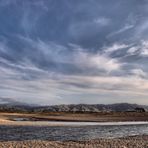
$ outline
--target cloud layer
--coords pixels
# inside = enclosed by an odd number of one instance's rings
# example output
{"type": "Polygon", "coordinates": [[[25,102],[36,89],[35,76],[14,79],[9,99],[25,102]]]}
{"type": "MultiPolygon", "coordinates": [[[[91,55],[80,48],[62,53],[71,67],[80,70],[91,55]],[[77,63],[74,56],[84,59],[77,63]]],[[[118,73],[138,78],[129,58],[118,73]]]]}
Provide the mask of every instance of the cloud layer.
{"type": "Polygon", "coordinates": [[[9,101],[23,102],[27,103],[44,105],[51,104],[87,103],[107,103],[126,102],[133,103],[148,104],[148,95],[147,91],[148,87],[148,70],[147,66],[148,56],[148,40],[147,31],[148,33],[147,10],[148,2],[145,0],[140,1],[136,0],[125,1],[119,0],[101,1],[103,0],[88,0],[84,1],[74,0],[64,0],[61,2],[57,0],[28,0],[24,1],[18,0],[1,0],[0,5],[0,89],[1,103],[9,101]]]}

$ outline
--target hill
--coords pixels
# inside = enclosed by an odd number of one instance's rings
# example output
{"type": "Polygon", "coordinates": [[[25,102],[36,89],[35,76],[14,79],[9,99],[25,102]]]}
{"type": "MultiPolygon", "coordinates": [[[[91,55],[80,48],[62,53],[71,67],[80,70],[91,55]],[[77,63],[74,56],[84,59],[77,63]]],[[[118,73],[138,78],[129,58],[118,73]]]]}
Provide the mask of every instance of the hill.
{"type": "Polygon", "coordinates": [[[93,105],[85,104],[80,104],[74,105],[76,104],[66,105],[62,105],[44,106],[33,106],[20,104],[14,105],[16,104],[0,104],[0,112],[32,112],[36,113],[49,112],[103,112],[109,112],[111,111],[116,112],[133,111],[136,109],[134,108],[145,108],[143,109],[148,110],[148,106],[141,105],[135,104],[121,103],[117,103],[119,104],[110,104],[106,105],[102,104],[91,104],[93,105]]]}

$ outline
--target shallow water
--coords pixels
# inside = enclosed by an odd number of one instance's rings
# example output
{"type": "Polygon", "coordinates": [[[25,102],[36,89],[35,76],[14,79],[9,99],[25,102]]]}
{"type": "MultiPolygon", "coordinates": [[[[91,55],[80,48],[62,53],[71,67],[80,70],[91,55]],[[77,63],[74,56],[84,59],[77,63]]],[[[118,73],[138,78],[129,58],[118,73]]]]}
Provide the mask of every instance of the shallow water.
{"type": "Polygon", "coordinates": [[[94,126],[92,125],[96,126],[94,125],[103,126],[107,125],[105,126],[109,125],[107,126],[111,125],[113,126],[116,125],[143,125],[147,124],[148,126],[148,122],[143,121],[142,123],[142,121],[138,121],[134,122],[133,121],[129,122],[73,122],[59,121],[38,121],[37,124],[45,124],[54,125],[69,126],[85,126],[90,125],[94,126]]]}
{"type": "Polygon", "coordinates": [[[102,124],[102,126],[107,125],[139,125],[148,124],[148,122],[146,121],[132,121],[116,122],[85,122],[73,121],[75,122],[69,121],[30,121],[30,119],[28,118],[13,118],[13,121],[17,121],[17,123],[26,123],[24,122],[29,123],[35,125],[54,125],[69,126],[82,126],[93,125],[97,125],[101,126],[102,124]]]}
{"type": "Polygon", "coordinates": [[[108,124],[110,123],[105,123],[109,125],[102,125],[104,124],[102,122],[101,125],[97,125],[73,126],[75,125],[71,126],[70,125],[66,126],[42,126],[44,125],[38,126],[15,126],[7,125],[0,126],[0,140],[3,141],[23,140],[54,140],[63,141],[72,140],[76,141],[81,140],[86,140],[102,138],[114,138],[130,136],[137,135],[144,135],[142,134],[148,135],[148,123],[145,123],[141,122],[141,124],[136,122],[135,124],[131,125],[131,123],[126,125],[120,122],[121,123],[116,123],[116,125],[110,125],[108,124]]]}

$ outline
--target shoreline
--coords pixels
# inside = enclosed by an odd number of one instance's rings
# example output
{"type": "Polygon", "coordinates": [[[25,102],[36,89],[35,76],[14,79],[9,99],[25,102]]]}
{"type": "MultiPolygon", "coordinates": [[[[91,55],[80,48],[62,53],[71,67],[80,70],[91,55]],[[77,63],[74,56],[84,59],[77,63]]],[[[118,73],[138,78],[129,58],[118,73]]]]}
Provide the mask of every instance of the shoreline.
{"type": "Polygon", "coordinates": [[[88,121],[90,122],[73,121],[75,122],[67,121],[18,121],[2,120],[0,118],[0,126],[66,126],[64,127],[69,126],[77,126],[75,127],[80,126],[112,126],[133,125],[146,125],[144,124],[148,125],[148,121],[126,121],[122,122],[124,121],[108,122],[94,122],[88,121]]]}
{"type": "Polygon", "coordinates": [[[143,113],[139,113],[121,112],[118,112],[114,113],[82,113],[57,113],[33,114],[15,113],[0,113],[0,120],[4,120],[13,121],[17,120],[20,121],[46,121],[63,122],[127,122],[144,121],[142,122],[147,121],[148,123],[148,112],[143,113]]]}

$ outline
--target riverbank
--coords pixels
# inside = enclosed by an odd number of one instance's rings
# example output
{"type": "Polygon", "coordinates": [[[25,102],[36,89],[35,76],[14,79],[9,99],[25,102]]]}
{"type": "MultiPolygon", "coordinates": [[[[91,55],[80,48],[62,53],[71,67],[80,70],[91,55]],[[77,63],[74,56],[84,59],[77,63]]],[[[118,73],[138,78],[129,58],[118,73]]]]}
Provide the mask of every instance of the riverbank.
{"type": "Polygon", "coordinates": [[[148,136],[135,136],[133,137],[122,138],[114,139],[101,139],[86,141],[69,141],[65,142],[53,141],[48,141],[36,140],[16,141],[0,142],[0,147],[3,148],[8,148],[12,147],[19,148],[23,147],[30,148],[28,147],[43,148],[148,148],[148,136]]]}
{"type": "Polygon", "coordinates": [[[33,114],[17,113],[0,113],[0,118],[1,120],[14,121],[17,119],[20,121],[22,120],[25,121],[60,121],[77,122],[117,122],[134,121],[148,121],[148,112],[141,113],[139,112],[109,112],[91,113],[72,113],[66,112],[68,113],[58,112],[52,113],[48,112],[50,113],[33,114]]]}

